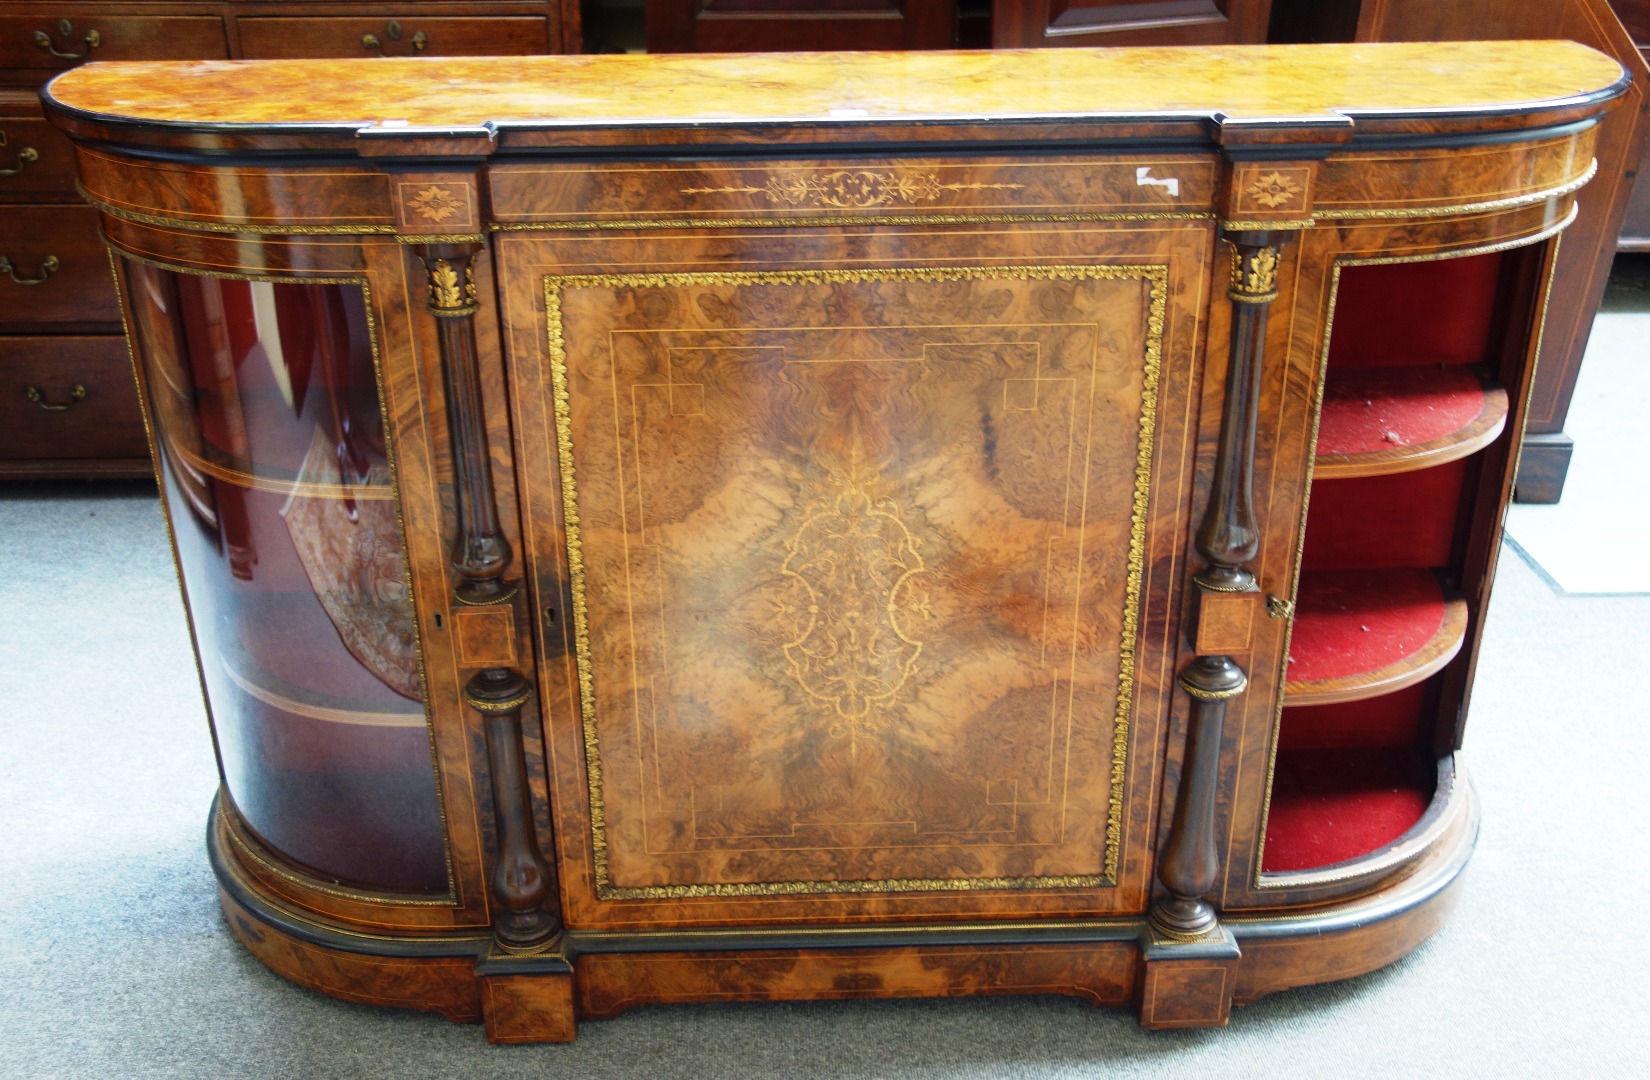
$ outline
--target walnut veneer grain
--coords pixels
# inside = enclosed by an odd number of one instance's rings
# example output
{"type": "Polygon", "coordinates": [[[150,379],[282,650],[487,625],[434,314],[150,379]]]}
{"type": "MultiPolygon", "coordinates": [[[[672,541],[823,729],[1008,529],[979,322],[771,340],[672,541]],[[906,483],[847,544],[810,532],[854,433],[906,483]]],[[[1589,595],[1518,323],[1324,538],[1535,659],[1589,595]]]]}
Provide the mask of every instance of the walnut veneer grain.
{"type": "Polygon", "coordinates": [[[1364,116],[1377,123],[1382,114],[1425,113],[1429,126],[1445,127],[1455,118],[1562,111],[1615,92],[1624,73],[1614,61],[1580,45],[1515,42],[1402,44],[1375,53],[1361,45],[1002,51],[948,54],[904,53],[677,56],[528,57],[512,63],[512,78],[501,82],[487,59],[460,58],[355,65],[344,79],[329,61],[279,60],[248,69],[232,63],[161,63],[117,69],[90,65],[58,78],[50,91],[52,100],[79,114],[117,113],[131,121],[165,121],[208,130],[217,125],[327,124],[339,128],[400,120],[414,127],[472,127],[488,121],[531,128],[571,124],[638,125],[671,122],[838,120],[845,130],[868,123],[949,117],[974,120],[1189,114],[1258,117],[1364,116]],[[1409,78],[1391,78],[1392,66],[1406,66],[1409,78]]]}
{"type": "MultiPolygon", "coordinates": [[[[232,776],[210,840],[228,910],[246,946],[285,976],[340,996],[480,1015],[498,1041],[568,1039],[575,1022],[647,1002],[1056,991],[1107,1004],[1140,999],[1148,1026],[1223,1024],[1231,1001],[1372,968],[1416,946],[1442,919],[1476,831],[1468,786],[1440,779],[1432,810],[1404,836],[1345,865],[1267,876],[1261,857],[1337,289],[1377,287],[1359,267],[1434,260],[1475,282],[1476,363],[1505,394],[1505,424],[1486,423],[1440,481],[1426,564],[1459,599],[1413,734],[1451,779],[1557,242],[1591,173],[1596,121],[1624,89],[1616,62],[1567,43],[929,55],[525,59],[87,66],[51,85],[49,115],[78,140],[79,170],[129,289],[157,273],[345,283],[364,292],[404,547],[450,871],[445,894],[400,895],[329,880],[256,837],[235,810],[232,776]]],[[[188,443],[190,414],[168,395],[180,347],[133,295],[142,388],[163,446],[188,443]]]]}

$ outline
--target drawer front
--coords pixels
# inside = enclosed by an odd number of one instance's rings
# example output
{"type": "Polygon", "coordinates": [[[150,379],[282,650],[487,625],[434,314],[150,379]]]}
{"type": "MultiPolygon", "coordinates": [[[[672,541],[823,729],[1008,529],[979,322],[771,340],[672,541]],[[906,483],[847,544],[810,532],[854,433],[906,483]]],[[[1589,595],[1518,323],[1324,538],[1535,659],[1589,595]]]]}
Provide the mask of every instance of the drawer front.
{"type": "Polygon", "coordinates": [[[343,58],[381,56],[466,56],[543,54],[550,51],[548,19],[537,17],[453,18],[387,15],[364,17],[250,17],[238,19],[243,57],[250,59],[293,58],[343,58]]]}
{"type": "Polygon", "coordinates": [[[99,232],[97,211],[87,205],[0,207],[0,280],[0,330],[23,331],[66,325],[118,325],[121,316],[103,243],[99,232]]]}
{"type": "Polygon", "coordinates": [[[38,201],[44,198],[75,197],[75,176],[72,146],[67,138],[43,118],[37,103],[0,105],[0,202],[38,201]]]}
{"type": "Polygon", "coordinates": [[[0,16],[0,68],[38,73],[41,82],[55,72],[89,61],[130,60],[175,60],[228,58],[228,48],[222,20],[214,16],[113,16],[98,14],[62,19],[45,16],[0,16]]]}
{"type": "Polygon", "coordinates": [[[141,458],[149,453],[124,338],[117,336],[90,337],[0,337],[0,460],[36,459],[141,458]]]}

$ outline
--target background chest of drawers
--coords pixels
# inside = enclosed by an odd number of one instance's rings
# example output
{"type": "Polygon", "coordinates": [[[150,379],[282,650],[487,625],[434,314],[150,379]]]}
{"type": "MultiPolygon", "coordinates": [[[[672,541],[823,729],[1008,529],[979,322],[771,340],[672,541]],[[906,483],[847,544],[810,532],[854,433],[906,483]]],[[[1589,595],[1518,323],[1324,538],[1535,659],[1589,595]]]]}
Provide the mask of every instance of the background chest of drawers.
{"type": "Polygon", "coordinates": [[[71,3],[0,3],[0,477],[151,476],[152,470],[122,332],[119,309],[95,213],[76,194],[69,143],[42,118],[38,87],[66,69],[88,61],[313,57],[517,55],[578,51],[579,9],[575,1],[422,3],[71,3]]]}
{"type": "MultiPolygon", "coordinates": [[[[1636,168],[1638,178],[1627,206],[1620,235],[1619,250],[1635,252],[1650,252],[1650,182],[1645,179],[1646,172],[1650,172],[1650,152],[1639,158],[1636,168]]],[[[1611,6],[1642,55],[1650,59],[1650,0],[1611,0],[1611,6]]]]}

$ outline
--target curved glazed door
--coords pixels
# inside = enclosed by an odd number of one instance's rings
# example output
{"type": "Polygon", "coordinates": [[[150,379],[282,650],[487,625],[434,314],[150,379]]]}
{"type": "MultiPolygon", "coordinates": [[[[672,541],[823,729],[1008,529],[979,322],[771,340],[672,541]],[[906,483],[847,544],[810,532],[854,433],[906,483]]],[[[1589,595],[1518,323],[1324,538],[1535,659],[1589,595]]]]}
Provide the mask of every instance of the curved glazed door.
{"type": "Polygon", "coordinates": [[[183,273],[128,259],[121,263],[157,458],[227,796],[250,839],[348,893],[448,895],[452,887],[424,690],[424,671],[377,375],[377,352],[362,279],[306,281],[183,273]]]}
{"type": "Polygon", "coordinates": [[[1145,909],[1157,755],[1175,660],[1174,620],[1194,436],[1188,427],[1211,236],[1206,222],[1103,226],[822,229],[667,237],[505,234],[499,241],[520,439],[529,569],[545,619],[542,691],[569,926],[996,914],[1105,914],[1145,909]]]}

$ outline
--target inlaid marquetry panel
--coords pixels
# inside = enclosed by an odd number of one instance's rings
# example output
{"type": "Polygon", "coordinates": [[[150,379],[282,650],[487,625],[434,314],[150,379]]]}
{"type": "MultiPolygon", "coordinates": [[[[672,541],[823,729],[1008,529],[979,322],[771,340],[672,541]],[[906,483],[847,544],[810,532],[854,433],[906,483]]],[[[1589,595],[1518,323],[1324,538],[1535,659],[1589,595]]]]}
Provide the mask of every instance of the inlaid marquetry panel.
{"type": "Polygon", "coordinates": [[[1186,154],[1099,158],[1056,156],[1025,160],[868,159],[838,166],[779,161],[739,163],[502,163],[488,170],[491,204],[502,229],[570,229],[620,225],[668,229],[711,219],[755,223],[772,220],[838,222],[844,217],[945,220],[1006,216],[1076,220],[1192,219],[1211,215],[1218,168],[1213,156],[1186,154]]]}
{"type": "Polygon", "coordinates": [[[1167,286],[1162,265],[595,275],[545,279],[591,801],[597,807],[596,892],[608,898],[1106,886],[1115,878],[1139,625],[1146,519],[1167,286]]]}

